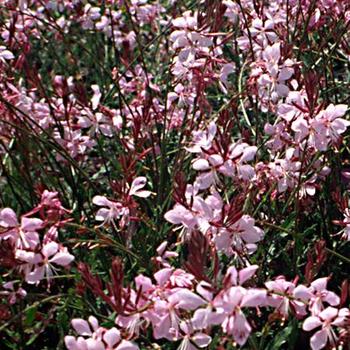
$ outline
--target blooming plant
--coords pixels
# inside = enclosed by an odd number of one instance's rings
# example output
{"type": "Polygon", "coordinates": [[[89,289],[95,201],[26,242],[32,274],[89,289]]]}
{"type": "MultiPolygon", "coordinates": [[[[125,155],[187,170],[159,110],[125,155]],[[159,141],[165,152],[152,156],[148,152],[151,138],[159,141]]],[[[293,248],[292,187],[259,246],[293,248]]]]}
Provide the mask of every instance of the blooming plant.
{"type": "Polygon", "coordinates": [[[149,349],[252,349],[256,350],[299,349],[350,349],[350,234],[349,167],[350,3],[345,0],[197,0],[86,0],[0,0],[0,349],[136,350],[149,349]]]}

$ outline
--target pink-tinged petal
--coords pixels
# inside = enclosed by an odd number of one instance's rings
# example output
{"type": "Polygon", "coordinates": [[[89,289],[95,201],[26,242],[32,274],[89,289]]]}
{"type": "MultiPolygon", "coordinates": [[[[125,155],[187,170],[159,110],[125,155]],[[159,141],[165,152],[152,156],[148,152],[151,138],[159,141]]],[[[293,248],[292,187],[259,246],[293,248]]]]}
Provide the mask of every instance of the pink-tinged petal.
{"type": "Polygon", "coordinates": [[[45,257],[50,257],[54,255],[59,250],[59,246],[56,242],[52,241],[45,245],[44,246],[42,249],[42,252],[45,257]]]}
{"type": "Polygon", "coordinates": [[[350,314],[350,310],[347,308],[343,308],[339,310],[338,316],[331,324],[339,327],[344,326],[349,318],[350,314]]]}
{"type": "Polygon", "coordinates": [[[93,91],[93,96],[91,100],[93,110],[97,109],[99,103],[102,95],[100,91],[100,89],[98,85],[92,85],[91,87],[93,91]]]}
{"type": "Polygon", "coordinates": [[[172,20],[172,22],[173,26],[176,27],[181,28],[185,28],[187,27],[187,23],[185,18],[183,17],[179,17],[172,20]]]}
{"type": "Polygon", "coordinates": [[[124,316],[126,317],[119,315],[117,318],[115,323],[121,327],[126,329],[127,328],[132,328],[135,323],[139,322],[140,318],[139,314],[135,314],[137,315],[128,316],[124,316]]]}
{"type": "Polygon", "coordinates": [[[160,270],[154,274],[154,277],[158,284],[158,285],[162,286],[168,281],[169,281],[171,274],[172,276],[173,268],[165,268],[160,270]]]}
{"type": "Polygon", "coordinates": [[[340,134],[344,133],[349,126],[350,126],[350,122],[344,119],[340,118],[338,118],[333,121],[331,125],[334,130],[336,130],[337,133],[340,134]]]}
{"type": "Polygon", "coordinates": [[[96,221],[104,221],[108,219],[110,217],[111,211],[110,209],[102,208],[97,211],[95,218],[96,221]]]}
{"type": "Polygon", "coordinates": [[[267,62],[274,63],[278,62],[280,58],[280,45],[281,44],[277,43],[272,46],[267,46],[263,52],[263,57],[267,62]]]}
{"type": "Polygon", "coordinates": [[[11,51],[7,50],[2,50],[4,51],[0,51],[0,57],[8,60],[12,59],[16,58],[15,57],[11,51]]]}
{"type": "Polygon", "coordinates": [[[161,255],[159,256],[163,255],[163,254],[165,251],[168,245],[168,242],[167,241],[163,241],[157,248],[156,250],[158,255],[161,255]]]}
{"type": "Polygon", "coordinates": [[[211,343],[212,339],[210,336],[204,333],[196,333],[195,335],[191,337],[191,339],[199,348],[203,348],[207,346],[211,343]]]}
{"type": "Polygon", "coordinates": [[[14,227],[18,225],[17,217],[15,212],[10,208],[5,208],[0,211],[0,226],[5,227],[14,227]]]}
{"type": "Polygon", "coordinates": [[[252,307],[263,306],[266,304],[267,294],[266,290],[262,289],[256,289],[252,288],[247,290],[247,292],[243,297],[241,304],[242,307],[252,307]]]}
{"type": "Polygon", "coordinates": [[[40,240],[39,236],[37,232],[26,232],[21,238],[22,240],[23,248],[30,249],[34,250],[36,246],[37,246],[40,244],[40,240]]]}
{"type": "Polygon", "coordinates": [[[312,350],[317,350],[321,349],[325,347],[327,343],[327,329],[324,329],[317,332],[311,337],[310,342],[310,343],[312,350]]]}
{"type": "Polygon", "coordinates": [[[338,314],[338,309],[337,309],[333,307],[327,307],[326,309],[321,312],[318,316],[323,320],[327,320],[329,321],[336,317],[338,314]]]}
{"type": "Polygon", "coordinates": [[[53,263],[57,264],[61,266],[66,266],[70,264],[74,259],[74,256],[70,254],[67,252],[58,252],[51,260],[50,258],[50,262],[53,263]]]}
{"type": "Polygon", "coordinates": [[[97,195],[98,196],[93,197],[92,201],[93,203],[94,204],[100,206],[104,206],[109,207],[111,205],[111,201],[109,201],[106,197],[97,195]]]}
{"type": "Polygon", "coordinates": [[[89,324],[86,320],[82,319],[73,319],[71,322],[72,326],[76,332],[80,335],[85,336],[83,335],[88,336],[92,335],[92,333],[89,324]]]}
{"type": "Polygon", "coordinates": [[[233,266],[232,266],[228,268],[226,274],[226,278],[229,278],[232,285],[236,286],[237,284],[238,286],[238,274],[237,269],[233,266]]]}
{"type": "Polygon", "coordinates": [[[246,342],[249,336],[251,331],[251,327],[242,312],[238,312],[234,318],[233,333],[233,337],[236,342],[240,345],[243,346],[246,342]]]}
{"type": "Polygon", "coordinates": [[[214,312],[212,311],[211,307],[206,307],[208,308],[202,308],[198,309],[195,311],[191,320],[191,324],[193,325],[194,329],[201,329],[201,330],[206,328],[209,326],[217,325],[221,324],[224,320],[226,316],[223,312],[219,313],[218,311],[214,312]]]}
{"type": "Polygon", "coordinates": [[[257,147],[255,146],[247,146],[243,151],[243,155],[241,157],[241,161],[244,162],[250,161],[254,159],[255,156],[257,151],[257,147]]]}
{"type": "Polygon", "coordinates": [[[12,290],[13,292],[14,288],[14,281],[9,281],[11,282],[7,282],[2,285],[3,288],[5,289],[12,290]]]}
{"type": "Polygon", "coordinates": [[[16,259],[33,264],[35,264],[41,262],[42,259],[40,254],[37,254],[33,252],[29,251],[21,250],[22,249],[17,249],[16,252],[15,257],[16,255],[16,259]]]}
{"type": "Polygon", "coordinates": [[[99,324],[97,319],[93,316],[89,316],[88,321],[89,323],[92,327],[93,331],[95,331],[99,328],[99,324]]]}
{"type": "Polygon", "coordinates": [[[290,79],[294,72],[295,71],[291,68],[282,68],[279,74],[279,80],[283,80],[284,81],[290,79]]]}
{"type": "Polygon", "coordinates": [[[200,197],[196,196],[193,201],[193,209],[206,218],[204,219],[210,220],[212,217],[212,211],[211,209],[205,201],[200,197]]]}
{"type": "Polygon", "coordinates": [[[216,167],[223,164],[223,159],[220,155],[216,154],[209,156],[208,160],[209,162],[212,166],[216,166],[216,167]]]}
{"type": "Polygon", "coordinates": [[[186,310],[193,310],[205,304],[205,300],[200,297],[187,289],[180,289],[180,290],[171,295],[168,300],[174,305],[175,305],[179,308],[186,310]]]}
{"type": "Polygon", "coordinates": [[[76,338],[71,336],[66,336],[65,339],[65,344],[68,350],[88,350],[87,346],[86,341],[84,338],[80,337],[76,338]]]}
{"type": "Polygon", "coordinates": [[[205,159],[197,159],[193,164],[193,169],[199,171],[208,170],[210,167],[209,162],[205,159]]]}
{"type": "Polygon", "coordinates": [[[106,124],[100,124],[99,128],[102,134],[107,137],[112,137],[113,135],[113,131],[111,126],[106,124]]]}
{"type": "Polygon", "coordinates": [[[21,228],[25,231],[35,231],[41,229],[43,226],[43,221],[39,219],[35,218],[30,218],[22,217],[21,222],[21,228]]]}
{"type": "Polygon", "coordinates": [[[277,94],[281,97],[285,97],[287,96],[289,92],[289,88],[286,85],[277,83],[276,86],[276,90],[277,94]]]}
{"type": "Polygon", "coordinates": [[[251,180],[253,179],[255,175],[255,171],[253,167],[251,165],[245,164],[246,165],[241,165],[237,167],[237,170],[242,179],[248,181],[246,180],[251,180]]]}
{"type": "Polygon", "coordinates": [[[251,265],[251,266],[244,268],[240,270],[238,276],[239,274],[239,284],[242,285],[244,284],[244,282],[251,278],[255,273],[259,267],[258,265],[251,265]]]}
{"type": "Polygon", "coordinates": [[[208,316],[211,312],[210,309],[208,309],[200,308],[195,311],[191,320],[191,323],[194,329],[204,329],[208,327],[208,316]]]}
{"type": "Polygon", "coordinates": [[[318,318],[320,317],[313,316],[311,316],[306,319],[305,320],[302,327],[304,331],[310,331],[322,325],[322,321],[318,318]]]}
{"type": "Polygon", "coordinates": [[[153,335],[155,339],[159,339],[165,337],[167,337],[169,334],[169,330],[172,326],[171,324],[169,315],[165,315],[167,316],[162,317],[159,323],[156,324],[153,328],[153,335]]]}
{"type": "Polygon", "coordinates": [[[305,137],[308,134],[309,130],[308,124],[306,120],[302,117],[298,118],[291,124],[291,129],[296,132],[298,132],[301,134],[301,138],[305,137]]]}
{"type": "Polygon", "coordinates": [[[138,350],[139,348],[138,346],[131,342],[126,340],[122,340],[122,341],[118,346],[116,349],[117,350],[138,350]]]}
{"type": "Polygon", "coordinates": [[[146,292],[154,289],[154,286],[150,278],[146,277],[141,274],[135,278],[135,282],[137,290],[141,288],[142,288],[142,292],[144,293],[146,292]]]}
{"type": "Polygon", "coordinates": [[[71,336],[65,336],[64,340],[66,348],[69,350],[77,350],[77,346],[75,337],[71,336]]]}
{"type": "Polygon", "coordinates": [[[82,128],[88,128],[92,126],[93,125],[90,119],[86,117],[79,117],[78,121],[78,125],[82,128]]]}
{"type": "Polygon", "coordinates": [[[249,226],[251,227],[246,227],[246,228],[242,233],[241,231],[241,236],[244,240],[245,242],[250,243],[255,243],[261,240],[262,239],[264,234],[262,229],[259,228],[255,226],[249,226]]]}
{"type": "Polygon", "coordinates": [[[339,105],[335,105],[335,109],[333,113],[333,116],[337,118],[344,116],[348,108],[348,105],[344,104],[337,104],[339,105]]]}
{"type": "Polygon", "coordinates": [[[78,350],[88,350],[85,338],[81,337],[78,337],[77,342],[77,344],[78,350]]]}
{"type": "MultiPolygon", "coordinates": [[[[188,40],[186,35],[186,31],[182,30],[176,30],[172,32],[169,37],[170,39],[173,43],[172,45],[173,49],[182,48],[188,46],[189,41],[188,40]]],[[[179,92],[176,91],[176,87],[175,90],[178,94],[179,92]]]]}
{"type": "Polygon", "coordinates": [[[87,348],[89,350],[105,350],[105,347],[102,341],[90,338],[86,340],[87,348]]]}
{"type": "Polygon", "coordinates": [[[340,300],[339,296],[334,293],[335,292],[328,291],[324,297],[323,296],[323,301],[324,301],[331,305],[331,306],[335,306],[339,305],[340,301],[340,300]]]}
{"type": "Polygon", "coordinates": [[[208,188],[215,182],[214,173],[211,171],[207,171],[209,172],[201,173],[196,179],[195,184],[198,185],[199,189],[203,190],[208,188]]]}
{"type": "Polygon", "coordinates": [[[120,340],[120,333],[118,329],[114,327],[106,331],[103,337],[103,339],[108,346],[108,347],[113,348],[120,340]]]}
{"type": "Polygon", "coordinates": [[[213,140],[217,131],[217,127],[215,123],[216,122],[212,122],[209,124],[208,131],[208,138],[211,142],[213,140]]]}
{"type": "Polygon", "coordinates": [[[144,190],[142,191],[138,191],[132,195],[142,198],[146,198],[148,197],[153,193],[150,191],[144,190]]]}
{"type": "Polygon", "coordinates": [[[323,277],[325,278],[319,278],[314,281],[310,284],[311,286],[312,287],[318,292],[325,290],[327,286],[327,283],[329,279],[328,277],[323,277]]]}
{"type": "Polygon", "coordinates": [[[208,301],[212,300],[213,296],[212,288],[210,284],[204,281],[202,281],[197,285],[196,289],[197,293],[201,296],[208,301]]]}
{"type": "Polygon", "coordinates": [[[306,305],[301,301],[294,300],[292,303],[293,306],[296,314],[298,318],[299,317],[302,318],[307,315],[306,309],[306,305]]]}
{"type": "Polygon", "coordinates": [[[27,274],[26,274],[25,278],[26,282],[30,284],[34,284],[39,282],[44,278],[45,274],[45,266],[40,266],[42,267],[37,267],[31,272],[27,274]]]}
{"type": "Polygon", "coordinates": [[[246,291],[243,287],[239,286],[236,286],[229,288],[227,292],[222,300],[215,297],[214,304],[217,308],[222,302],[224,302],[223,306],[230,312],[237,306],[240,306],[244,295],[245,295],[246,291]]]}
{"type": "Polygon", "coordinates": [[[341,317],[349,317],[350,315],[350,310],[347,308],[341,308],[338,313],[338,316],[341,317]]]}
{"type": "Polygon", "coordinates": [[[164,218],[171,223],[176,224],[190,223],[193,218],[193,216],[190,211],[185,208],[181,205],[175,205],[174,209],[171,210],[166,213],[165,212],[164,218]]]}
{"type": "MultiPolygon", "coordinates": [[[[141,188],[142,188],[147,184],[147,180],[146,177],[138,177],[134,179],[131,185],[130,192],[129,190],[129,195],[135,195],[137,196],[141,188]]],[[[150,193],[149,190],[148,192],[150,193]]]]}
{"type": "Polygon", "coordinates": [[[344,104],[335,105],[331,104],[326,108],[326,110],[325,111],[327,115],[333,119],[341,117],[345,114],[348,108],[348,106],[344,104]]]}
{"type": "Polygon", "coordinates": [[[298,299],[305,300],[309,300],[313,295],[307,287],[303,285],[299,285],[294,289],[293,294],[293,296],[298,299]]]}

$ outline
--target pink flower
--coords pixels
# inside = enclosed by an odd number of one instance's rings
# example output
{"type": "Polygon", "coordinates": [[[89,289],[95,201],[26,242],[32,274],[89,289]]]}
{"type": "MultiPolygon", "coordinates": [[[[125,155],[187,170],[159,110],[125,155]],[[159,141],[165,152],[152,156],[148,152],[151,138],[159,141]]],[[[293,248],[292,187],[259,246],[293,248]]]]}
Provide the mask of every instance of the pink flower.
{"type": "Polygon", "coordinates": [[[306,319],[303,324],[303,330],[310,331],[321,326],[321,330],[317,331],[310,339],[310,343],[312,350],[318,350],[323,348],[329,343],[332,347],[336,347],[338,338],[333,328],[331,327],[339,327],[343,326],[350,315],[350,312],[348,308],[337,309],[333,307],[328,307],[316,316],[311,316],[306,319]]]}
{"type": "Polygon", "coordinates": [[[98,106],[101,98],[102,96],[100,89],[98,85],[91,85],[91,89],[93,90],[93,96],[91,100],[93,110],[97,109],[98,106]]]}
{"type": "MultiPolygon", "coordinates": [[[[64,131],[63,138],[58,130],[54,132],[54,137],[57,143],[65,149],[73,159],[80,155],[84,155],[92,148],[96,145],[96,141],[92,139],[88,136],[82,135],[81,130],[74,130],[70,128],[67,125],[63,127],[64,131]]],[[[58,153],[56,157],[58,161],[62,161],[66,159],[62,155],[58,153]]]]}
{"type": "Polygon", "coordinates": [[[215,299],[214,304],[218,312],[224,312],[226,316],[222,324],[222,328],[224,332],[232,336],[235,342],[242,346],[245,344],[250,334],[252,329],[245,316],[242,310],[245,307],[257,307],[265,302],[266,294],[266,290],[250,289],[248,290],[240,286],[235,286],[230,288],[215,299]]]}
{"type": "Polygon", "coordinates": [[[345,208],[343,215],[344,215],[344,219],[342,223],[346,226],[344,227],[343,231],[344,233],[342,237],[348,241],[350,241],[350,210],[349,208],[345,208]]]}
{"type": "Polygon", "coordinates": [[[347,109],[347,105],[336,105],[331,104],[325,110],[320,112],[311,123],[311,127],[313,128],[314,132],[312,135],[312,139],[314,142],[317,149],[321,151],[326,151],[329,142],[336,143],[339,139],[341,135],[345,132],[347,128],[350,124],[350,122],[342,118],[341,117],[345,114],[347,109]]]}
{"type": "Polygon", "coordinates": [[[323,303],[325,302],[332,306],[336,306],[340,304],[340,299],[335,293],[330,291],[326,289],[329,278],[325,277],[324,278],[320,278],[312,282],[309,288],[305,287],[306,286],[300,285],[294,289],[294,296],[300,299],[307,300],[309,301],[309,307],[312,315],[318,315],[324,308],[323,303]]]}
{"type": "Polygon", "coordinates": [[[194,310],[201,306],[205,304],[205,300],[196,294],[187,289],[183,288],[181,288],[169,297],[168,299],[172,305],[173,305],[180,309],[189,310],[194,310]]]}
{"type": "Polygon", "coordinates": [[[159,317],[159,321],[156,322],[153,327],[154,336],[156,339],[165,338],[171,340],[178,339],[180,334],[179,331],[179,326],[181,321],[180,316],[181,311],[192,311],[207,303],[205,300],[193,292],[185,288],[178,288],[165,300],[156,300],[154,306],[154,310],[159,317]]]}
{"type": "Polygon", "coordinates": [[[15,57],[11,51],[7,50],[5,46],[0,46],[0,61],[11,60],[15,58],[15,57]]]}
{"type": "Polygon", "coordinates": [[[229,267],[226,272],[225,281],[230,283],[233,286],[242,285],[254,275],[256,271],[259,267],[258,265],[252,265],[237,271],[237,269],[233,266],[229,267]]]}
{"type": "Polygon", "coordinates": [[[41,219],[35,218],[29,218],[22,216],[20,225],[18,224],[17,217],[14,211],[10,208],[5,208],[0,211],[0,226],[4,227],[5,231],[2,233],[0,233],[0,239],[9,239],[14,242],[17,248],[22,249],[34,249],[40,242],[39,236],[37,230],[44,228],[44,223],[41,219]]]}
{"type": "Polygon", "coordinates": [[[212,141],[213,141],[217,131],[217,128],[215,122],[211,122],[208,127],[207,131],[194,131],[193,134],[192,145],[191,147],[187,147],[186,150],[192,153],[200,153],[204,150],[206,150],[210,149],[212,145],[212,141]]]}
{"type": "Polygon", "coordinates": [[[99,112],[93,113],[88,110],[83,110],[82,114],[78,117],[78,124],[81,128],[85,129],[89,128],[89,135],[93,136],[96,134],[101,134],[108,137],[113,137],[113,127],[114,127],[112,119],[99,112]]]}
{"type": "Polygon", "coordinates": [[[186,334],[184,336],[183,334],[183,339],[178,349],[179,350],[195,350],[198,348],[204,348],[208,346],[211,342],[212,338],[208,335],[204,333],[200,332],[194,330],[190,322],[181,322],[180,326],[181,331],[186,334]]]}
{"type": "Polygon", "coordinates": [[[257,247],[255,243],[263,239],[264,234],[263,230],[258,227],[254,225],[256,221],[248,215],[243,215],[239,220],[227,227],[220,228],[218,229],[212,228],[213,234],[214,234],[213,241],[219,251],[223,251],[226,255],[231,256],[235,251],[238,252],[246,251],[247,253],[251,253],[255,251],[257,247]]]}
{"type": "Polygon", "coordinates": [[[102,221],[102,225],[106,224],[110,224],[115,220],[119,219],[120,217],[128,214],[128,208],[125,207],[119,202],[112,201],[103,196],[98,195],[93,198],[92,202],[96,205],[103,207],[97,211],[95,218],[96,221],[102,221]]]}
{"type": "Polygon", "coordinates": [[[28,263],[21,267],[25,273],[25,279],[29,284],[39,283],[45,276],[49,279],[54,273],[56,269],[55,265],[63,266],[63,267],[67,266],[74,260],[74,256],[68,253],[68,250],[54,241],[51,241],[43,246],[39,253],[28,252],[23,250],[17,250],[16,255],[17,259],[21,260],[28,263]]]}
{"type": "Polygon", "coordinates": [[[4,227],[5,228],[9,228],[17,226],[18,222],[16,213],[10,208],[5,208],[0,211],[0,226],[4,227]]]}
{"type": "Polygon", "coordinates": [[[73,319],[71,323],[74,329],[80,336],[77,339],[73,336],[65,336],[65,344],[68,350],[139,350],[138,346],[129,341],[122,339],[120,331],[116,328],[106,329],[99,326],[98,321],[94,316],[89,316],[88,322],[82,319],[73,319]]]}
{"type": "Polygon", "coordinates": [[[0,291],[0,295],[6,296],[10,304],[12,305],[16,303],[17,299],[22,299],[26,297],[27,293],[23,288],[19,287],[15,288],[15,282],[11,281],[12,282],[7,282],[3,284],[4,291],[0,291]]]}
{"type": "Polygon", "coordinates": [[[297,316],[306,316],[306,307],[305,302],[301,299],[297,299],[298,295],[295,290],[296,286],[294,282],[286,281],[284,276],[279,276],[273,281],[269,281],[265,283],[265,285],[270,293],[268,293],[267,304],[275,308],[278,313],[284,318],[288,318],[289,313],[291,309],[297,316]]]}
{"type": "Polygon", "coordinates": [[[133,181],[130,188],[129,193],[130,196],[136,196],[138,197],[145,198],[150,196],[152,192],[146,190],[142,190],[142,188],[146,186],[147,182],[147,181],[146,177],[138,177],[133,180],[133,181]]]}
{"type": "Polygon", "coordinates": [[[197,185],[199,189],[208,189],[211,185],[219,183],[219,180],[217,175],[217,171],[224,162],[222,157],[218,154],[214,154],[205,159],[201,158],[194,161],[193,168],[198,171],[203,171],[197,176],[196,180],[195,185],[197,185]]]}

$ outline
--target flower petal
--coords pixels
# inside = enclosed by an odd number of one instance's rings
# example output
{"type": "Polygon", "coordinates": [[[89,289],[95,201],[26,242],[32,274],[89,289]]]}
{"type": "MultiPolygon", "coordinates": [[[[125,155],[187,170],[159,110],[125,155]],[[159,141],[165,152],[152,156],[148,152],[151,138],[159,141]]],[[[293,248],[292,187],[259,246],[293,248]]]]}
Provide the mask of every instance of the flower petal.
{"type": "Polygon", "coordinates": [[[304,322],[302,328],[306,331],[310,331],[317,327],[321,326],[322,324],[321,319],[320,321],[319,317],[313,316],[309,316],[304,322]]]}
{"type": "Polygon", "coordinates": [[[107,330],[103,337],[103,340],[107,343],[108,347],[113,348],[120,340],[120,333],[118,329],[114,327],[108,330],[107,330]]]}
{"type": "Polygon", "coordinates": [[[322,329],[314,334],[311,338],[310,341],[310,343],[312,350],[317,350],[321,349],[325,347],[327,343],[327,329],[322,329]]]}
{"type": "Polygon", "coordinates": [[[83,319],[73,319],[71,322],[72,326],[79,335],[88,335],[86,336],[92,335],[92,333],[89,325],[87,321],[83,319]]]}

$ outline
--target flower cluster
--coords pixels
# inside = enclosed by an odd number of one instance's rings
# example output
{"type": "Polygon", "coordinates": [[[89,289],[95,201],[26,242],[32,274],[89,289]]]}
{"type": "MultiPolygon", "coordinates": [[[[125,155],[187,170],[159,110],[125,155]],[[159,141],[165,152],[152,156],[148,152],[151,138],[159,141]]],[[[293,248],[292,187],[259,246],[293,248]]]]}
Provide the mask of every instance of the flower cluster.
{"type": "MultiPolygon", "coordinates": [[[[70,263],[74,260],[74,256],[58,241],[58,229],[67,221],[63,217],[68,211],[62,207],[61,203],[57,196],[57,192],[50,192],[44,189],[39,205],[27,213],[21,216],[20,222],[18,221],[16,213],[10,208],[5,208],[0,211],[0,226],[1,230],[0,239],[1,244],[5,244],[12,248],[5,255],[13,257],[13,264],[12,268],[16,268],[20,273],[24,275],[24,280],[30,284],[37,284],[44,279],[50,280],[59,267],[68,267],[70,263]],[[40,218],[31,217],[38,212],[40,218]]],[[[13,283],[5,283],[4,288],[14,291],[13,283]]],[[[23,296],[24,295],[21,288],[16,292],[23,296]]],[[[12,300],[16,300],[16,296],[11,296],[12,300]]]]}
{"type": "MultiPolygon", "coordinates": [[[[117,287],[123,280],[116,277],[108,288],[110,295],[105,293],[97,277],[93,276],[86,266],[81,267],[83,278],[94,294],[103,298],[117,313],[115,320],[115,327],[108,329],[98,326],[97,320],[91,316],[88,322],[81,319],[72,319],[72,326],[81,337],[65,336],[65,342],[68,349],[76,350],[93,349],[138,349],[137,345],[131,340],[139,338],[141,334],[151,327],[155,339],[165,338],[169,341],[180,341],[180,348],[191,349],[206,347],[212,342],[211,330],[216,326],[220,326],[222,333],[231,337],[235,343],[243,346],[253,330],[248,318],[252,311],[266,308],[285,320],[291,315],[303,320],[303,330],[310,331],[321,326],[323,327],[311,337],[311,349],[321,349],[328,343],[334,346],[339,338],[335,330],[344,331],[350,322],[350,309],[340,307],[340,297],[327,289],[328,278],[319,278],[310,283],[309,287],[294,281],[288,281],[282,276],[266,282],[264,287],[257,288],[250,286],[259,266],[253,265],[237,270],[235,266],[230,266],[220,282],[216,277],[211,281],[207,277],[202,280],[196,276],[181,269],[175,269],[164,261],[164,266],[155,273],[152,279],[141,274],[134,279],[134,289],[117,287]],[[121,334],[127,337],[122,340],[121,334]]],[[[112,275],[121,277],[116,270],[117,261],[112,268],[112,275]]],[[[164,255],[167,243],[163,243],[158,253],[164,255]]],[[[168,251],[168,258],[177,256],[168,251]]]]}

